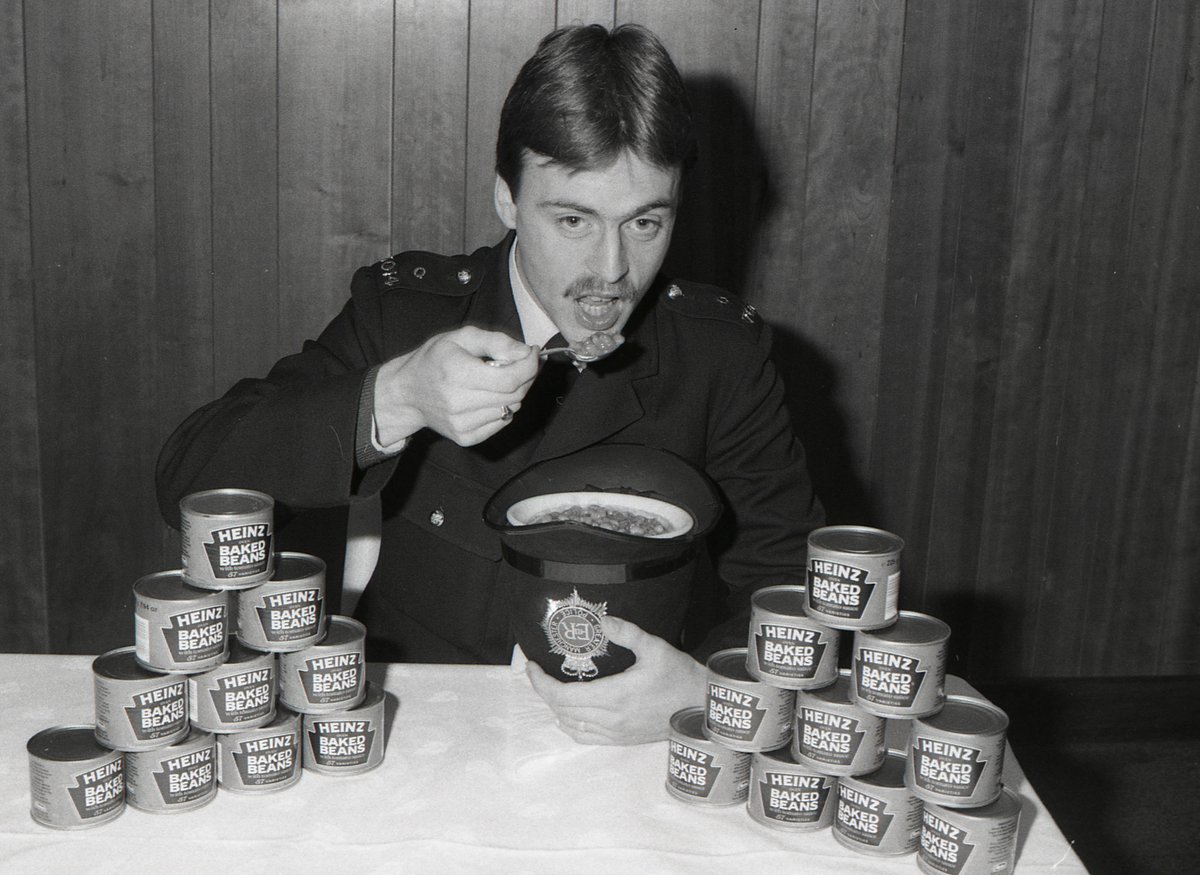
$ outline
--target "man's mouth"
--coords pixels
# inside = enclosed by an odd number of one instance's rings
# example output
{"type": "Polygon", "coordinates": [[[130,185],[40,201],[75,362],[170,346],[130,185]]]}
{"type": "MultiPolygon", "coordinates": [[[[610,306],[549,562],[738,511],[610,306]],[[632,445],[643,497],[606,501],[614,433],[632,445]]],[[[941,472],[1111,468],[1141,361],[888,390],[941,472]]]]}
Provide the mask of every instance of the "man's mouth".
{"type": "Polygon", "coordinates": [[[617,297],[587,295],[575,299],[575,306],[576,318],[580,325],[592,331],[603,331],[613,327],[623,312],[622,299],[617,297]]]}
{"type": "Polygon", "coordinates": [[[625,302],[634,300],[635,292],[632,283],[625,280],[613,285],[603,284],[590,277],[586,277],[576,281],[567,291],[567,296],[574,301],[576,321],[583,327],[593,332],[608,330],[616,324],[625,310],[625,302]]]}

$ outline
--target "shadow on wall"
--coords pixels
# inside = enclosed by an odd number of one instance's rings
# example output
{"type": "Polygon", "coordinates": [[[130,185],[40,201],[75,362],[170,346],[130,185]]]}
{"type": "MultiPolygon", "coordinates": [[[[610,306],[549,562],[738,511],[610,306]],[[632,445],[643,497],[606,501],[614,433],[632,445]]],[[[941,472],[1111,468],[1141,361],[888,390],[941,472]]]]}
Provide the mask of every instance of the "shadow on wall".
{"type": "MultiPolygon", "coordinates": [[[[758,232],[779,201],[768,180],[786,176],[786,168],[771,168],[754,126],[752,115],[738,92],[724,77],[685,77],[699,136],[699,156],[684,184],[683,203],[665,268],[668,273],[743,293],[750,280],[758,232]]],[[[846,424],[834,401],[837,377],[833,364],[793,328],[772,322],[776,361],[788,391],[788,405],[796,431],[804,444],[815,488],[825,506],[830,524],[875,524],[873,510],[859,473],[854,470],[847,440],[846,424]]]]}

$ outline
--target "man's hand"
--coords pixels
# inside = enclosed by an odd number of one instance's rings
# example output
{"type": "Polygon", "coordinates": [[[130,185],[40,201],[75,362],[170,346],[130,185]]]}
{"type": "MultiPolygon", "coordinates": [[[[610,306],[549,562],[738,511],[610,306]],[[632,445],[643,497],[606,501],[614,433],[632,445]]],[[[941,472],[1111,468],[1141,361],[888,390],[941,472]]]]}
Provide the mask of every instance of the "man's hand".
{"type": "Polygon", "coordinates": [[[670,732],[669,720],[681,708],[704,704],[707,670],[703,665],[663,640],[644,631],[634,623],[612,616],[605,616],[602,621],[606,635],[613,642],[634,652],[637,662],[624,672],[588,682],[561,682],[551,677],[532,661],[527,662],[526,671],[534,688],[556,714],[560,727],[577,742],[595,744],[638,744],[667,738],[670,732]]]}
{"type": "Polygon", "coordinates": [[[427,427],[460,445],[469,446],[486,440],[506,425],[512,416],[504,417],[505,409],[515,413],[538,371],[537,350],[501,333],[468,326],[433,336],[416,349],[381,365],[375,383],[375,424],[379,441],[386,447],[427,427]]]}

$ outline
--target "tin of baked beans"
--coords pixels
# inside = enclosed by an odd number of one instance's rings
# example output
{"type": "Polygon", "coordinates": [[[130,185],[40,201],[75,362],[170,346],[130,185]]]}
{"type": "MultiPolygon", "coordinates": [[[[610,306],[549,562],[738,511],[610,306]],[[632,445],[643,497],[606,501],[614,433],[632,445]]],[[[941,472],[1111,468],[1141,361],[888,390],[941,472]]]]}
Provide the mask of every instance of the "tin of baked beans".
{"type": "Polygon", "coordinates": [[[795,691],[769,685],[751,677],[746,666],[747,648],[732,648],[715,652],[707,661],[708,673],[704,732],[707,737],[735,750],[753,752],[778,749],[790,742],[796,695],[795,691]]]}
{"type": "Polygon", "coordinates": [[[1011,790],[1003,788],[1000,796],[991,804],[977,808],[955,809],[929,804],[924,806],[917,863],[920,870],[931,875],[1000,875],[1014,871],[1021,810],[1021,799],[1011,790]]]}
{"type": "Polygon", "coordinates": [[[904,784],[904,755],[890,750],[883,765],[878,770],[862,776],[846,776],[839,778],[837,804],[833,825],[833,836],[843,845],[857,851],[880,856],[896,856],[915,852],[919,846],[922,821],[922,803],[904,784]]]}
{"type": "Polygon", "coordinates": [[[945,697],[944,687],[950,627],[940,619],[914,612],[902,611],[896,623],[883,630],[856,632],[854,638],[850,699],[869,711],[888,717],[920,717],[935,713],[942,708],[945,697]]]}
{"type": "Polygon", "coordinates": [[[301,736],[301,719],[298,713],[279,707],[273,720],[264,726],[218,735],[218,783],[223,789],[238,793],[263,794],[282,790],[293,785],[300,779],[302,771],[301,736]]]}
{"type": "Polygon", "coordinates": [[[215,733],[231,732],[265,725],[274,719],[277,684],[275,656],[271,653],[255,651],[235,641],[231,645],[227,662],[205,672],[189,676],[188,681],[189,690],[190,720],[195,727],[215,733]]]}
{"type": "Polygon", "coordinates": [[[748,800],[748,811],[752,819],[767,826],[792,831],[811,831],[829,827],[832,821],[836,797],[837,778],[817,771],[805,765],[796,763],[787,747],[776,751],[752,754],[751,789],[748,800]]]}
{"type": "Polygon", "coordinates": [[[751,762],[751,753],[735,751],[717,742],[708,739],[704,733],[705,709],[701,705],[682,709],[671,716],[666,787],[673,796],[686,802],[718,807],[724,807],[746,802],[748,796],[751,762]]]}
{"type": "Polygon", "coordinates": [[[170,746],[151,751],[133,752],[126,754],[127,802],[140,810],[154,813],[173,813],[193,810],[211,802],[217,791],[216,769],[217,765],[215,736],[211,733],[194,728],[186,738],[170,746]]]}
{"type": "Polygon", "coordinates": [[[180,500],[183,572],[190,584],[207,589],[240,589],[254,586],[270,577],[274,563],[272,544],[273,532],[274,500],[266,494],[246,489],[223,488],[189,494],[180,500]]]}
{"type": "Polygon", "coordinates": [[[325,598],[326,565],[319,557],[294,552],[279,552],[276,557],[275,569],[272,578],[253,588],[239,591],[236,596],[238,637],[243,643],[260,650],[277,652],[298,650],[320,641],[324,634],[326,625],[325,598]]]}
{"type": "Polygon", "coordinates": [[[135,657],[144,667],[165,672],[192,673],[206,670],[224,662],[228,652],[230,622],[228,598],[225,593],[198,589],[186,583],[180,570],[155,573],[141,578],[134,584],[135,608],[135,657]]]}
{"type": "Polygon", "coordinates": [[[365,662],[365,627],[355,619],[333,614],[329,619],[326,635],[321,641],[302,650],[279,654],[279,700],[293,710],[306,714],[338,711],[353,707],[363,700],[366,691],[365,662]]]}
{"type": "Polygon", "coordinates": [[[338,712],[303,715],[303,768],[323,774],[344,776],[361,774],[377,767],[383,760],[386,736],[385,727],[385,694],[382,687],[368,682],[365,686],[365,695],[358,705],[338,712]]]}
{"type": "Polygon", "coordinates": [[[1002,710],[981,698],[950,694],[939,712],[912,721],[906,777],[909,788],[924,801],[947,807],[976,807],[990,804],[1000,796],[1008,719],[1002,710]]]}
{"type": "Polygon", "coordinates": [[[905,544],[897,535],[879,529],[861,526],[827,526],[812,531],[808,536],[807,611],[811,617],[833,628],[852,630],[881,628],[895,622],[898,612],[900,573],[900,554],[905,544]]]}
{"type": "Polygon", "coordinates": [[[834,682],[838,674],[839,632],[809,618],[805,612],[806,587],[785,585],[764,588],[754,593],[751,600],[751,615],[747,654],[747,668],[751,677],[783,688],[800,690],[826,686],[834,682]]]}
{"type": "Polygon", "coordinates": [[[64,726],[44,729],[27,741],[31,797],[31,816],[37,823],[57,829],[74,830],[95,826],[111,821],[122,813],[126,805],[124,754],[104,747],[96,740],[94,726],[64,726]]]}
{"type": "Polygon", "coordinates": [[[186,676],[159,672],[146,668],[136,661],[133,646],[110,651],[95,658],[92,663],[96,738],[105,747],[122,751],[147,750],[173,743],[185,737],[189,730],[186,676]]]}
{"type": "Polygon", "coordinates": [[[796,760],[830,775],[862,775],[876,770],[882,765],[886,756],[886,719],[861,708],[849,700],[850,671],[843,668],[832,686],[816,690],[800,691],[797,696],[795,720],[791,751],[796,760]]]}

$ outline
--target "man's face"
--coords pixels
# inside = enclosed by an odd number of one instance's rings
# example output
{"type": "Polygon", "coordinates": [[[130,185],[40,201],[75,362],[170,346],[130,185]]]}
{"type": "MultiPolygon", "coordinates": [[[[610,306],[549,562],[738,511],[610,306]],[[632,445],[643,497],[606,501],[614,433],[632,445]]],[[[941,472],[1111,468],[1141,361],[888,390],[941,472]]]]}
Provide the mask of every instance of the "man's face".
{"type": "Polygon", "coordinates": [[[517,264],[523,281],[568,342],[576,343],[598,332],[619,333],[654,279],[666,255],[676,213],[681,176],[679,169],[663,170],[626,151],[607,168],[573,171],[543,156],[530,153],[525,156],[519,194],[515,200],[503,180],[497,179],[496,206],[503,223],[518,234],[517,264]]]}

